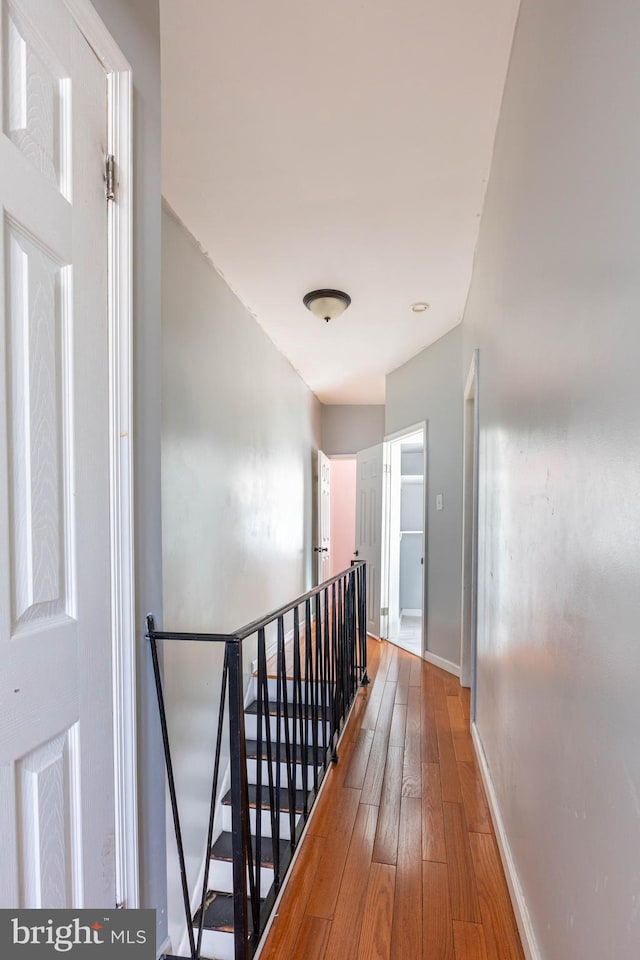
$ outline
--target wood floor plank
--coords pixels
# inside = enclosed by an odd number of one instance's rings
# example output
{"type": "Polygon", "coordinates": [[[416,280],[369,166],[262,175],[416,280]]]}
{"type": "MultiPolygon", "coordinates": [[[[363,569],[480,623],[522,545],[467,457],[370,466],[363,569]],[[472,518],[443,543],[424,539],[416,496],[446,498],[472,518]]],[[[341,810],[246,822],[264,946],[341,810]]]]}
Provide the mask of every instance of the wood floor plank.
{"type": "Polygon", "coordinates": [[[455,960],[488,960],[483,925],[454,920],[453,929],[455,952],[455,960]]]}
{"type": "Polygon", "coordinates": [[[458,771],[466,818],[469,831],[476,833],[493,833],[491,818],[482,783],[476,763],[458,762],[458,771]]]}
{"type": "Polygon", "coordinates": [[[459,761],[466,761],[473,762],[475,758],[470,732],[467,721],[465,720],[461,700],[458,696],[447,696],[447,705],[456,758],[459,761]]]}
{"type": "Polygon", "coordinates": [[[422,669],[423,661],[421,657],[414,657],[411,664],[410,679],[410,686],[421,686],[422,669]]]}
{"type": "Polygon", "coordinates": [[[409,701],[407,707],[407,715],[405,741],[405,747],[402,782],[402,795],[409,797],[421,797],[422,789],[421,756],[421,705],[420,690],[413,686],[409,691],[409,701]]]}
{"type": "Polygon", "coordinates": [[[454,944],[447,864],[423,861],[423,957],[435,960],[454,960],[454,944]]]}
{"type": "Polygon", "coordinates": [[[390,653],[389,660],[389,664],[386,679],[389,681],[398,681],[400,662],[400,655],[401,651],[393,643],[389,643],[388,645],[390,653]]]}
{"type": "Polygon", "coordinates": [[[422,957],[422,861],[416,857],[416,851],[421,848],[421,802],[418,798],[402,797],[401,805],[392,933],[390,956],[391,960],[405,960],[422,957]]]}
{"type": "Polygon", "coordinates": [[[422,764],[422,856],[423,860],[446,862],[447,858],[445,841],[443,812],[441,792],[440,770],[438,763],[422,764]]]}
{"type": "Polygon", "coordinates": [[[445,690],[447,696],[458,696],[460,691],[460,685],[459,678],[448,672],[444,671],[443,681],[445,690]]]}
{"type": "Polygon", "coordinates": [[[373,855],[373,861],[395,865],[397,861],[397,854],[401,799],[404,750],[403,746],[395,746],[389,745],[387,755],[383,786],[381,796],[373,855]]]}
{"type": "Polygon", "coordinates": [[[482,922],[468,832],[462,804],[445,802],[443,808],[446,849],[449,869],[449,883],[451,898],[452,915],[454,919],[478,923],[482,922]]]}
{"type": "Polygon", "coordinates": [[[367,704],[361,719],[360,724],[361,729],[367,729],[374,730],[377,723],[378,715],[386,682],[379,674],[375,681],[368,689],[368,697],[367,704]]]}
{"type": "Polygon", "coordinates": [[[389,746],[399,746],[404,747],[406,725],[407,709],[407,705],[395,703],[394,707],[389,737],[389,746]]]}
{"type": "Polygon", "coordinates": [[[421,690],[422,700],[421,706],[422,720],[422,762],[439,762],[439,755],[435,714],[434,680],[431,665],[425,664],[423,669],[421,690]]]}
{"type": "Polygon", "coordinates": [[[411,664],[410,655],[406,654],[402,654],[399,666],[397,687],[396,691],[395,702],[401,704],[407,704],[411,669],[411,664]]]}
{"type": "Polygon", "coordinates": [[[361,729],[358,734],[355,745],[344,780],[345,786],[361,789],[365,776],[374,735],[373,729],[361,729]]]}
{"type": "Polygon", "coordinates": [[[390,728],[394,710],[397,685],[397,681],[386,681],[376,724],[375,731],[384,730],[388,735],[390,728]]]}
{"type": "Polygon", "coordinates": [[[460,695],[462,703],[463,708],[463,712],[465,719],[469,724],[470,720],[470,694],[471,692],[469,687],[461,687],[461,693],[460,695]]]}
{"type": "Polygon", "coordinates": [[[328,783],[318,801],[308,827],[308,833],[316,836],[327,837],[333,832],[345,833],[345,825],[351,821],[351,815],[360,800],[360,791],[354,788],[335,785],[328,783]]]}
{"type": "Polygon", "coordinates": [[[379,729],[376,728],[363,783],[361,798],[362,803],[378,805],[380,801],[388,750],[388,742],[389,736],[388,731],[383,727],[379,729]]]}
{"type": "Polygon", "coordinates": [[[349,847],[349,838],[352,834],[359,805],[359,790],[344,790],[346,799],[341,811],[339,820],[325,839],[325,844],[322,856],[316,872],[315,880],[305,912],[318,917],[332,918],[342,878],[349,847]]]}
{"type": "Polygon", "coordinates": [[[330,933],[326,951],[325,960],[341,960],[345,957],[354,957],[358,947],[361,925],[364,917],[368,880],[378,816],[377,807],[360,803],[337,899],[330,933]]]}
{"type": "Polygon", "coordinates": [[[331,926],[331,920],[305,914],[294,949],[295,953],[306,960],[323,960],[331,926]]]}
{"type": "Polygon", "coordinates": [[[524,955],[495,839],[491,834],[471,833],[470,840],[474,867],[480,901],[482,919],[488,956],[493,960],[524,960],[524,955]]]}
{"type": "Polygon", "coordinates": [[[309,897],[315,881],[315,877],[324,851],[326,839],[307,835],[299,855],[294,865],[277,914],[272,923],[262,956],[263,960],[280,960],[284,957],[294,957],[294,949],[309,897]]]}
{"type": "Polygon", "coordinates": [[[461,803],[462,799],[455,752],[446,697],[441,677],[434,677],[433,690],[435,705],[435,718],[437,734],[443,801],[454,803],[461,803]]]}
{"type": "MultiPolygon", "coordinates": [[[[388,864],[372,863],[369,874],[369,878],[357,960],[390,960],[391,934],[393,917],[396,868],[388,864]]],[[[354,956],[345,950],[340,956],[340,960],[354,956]]]]}

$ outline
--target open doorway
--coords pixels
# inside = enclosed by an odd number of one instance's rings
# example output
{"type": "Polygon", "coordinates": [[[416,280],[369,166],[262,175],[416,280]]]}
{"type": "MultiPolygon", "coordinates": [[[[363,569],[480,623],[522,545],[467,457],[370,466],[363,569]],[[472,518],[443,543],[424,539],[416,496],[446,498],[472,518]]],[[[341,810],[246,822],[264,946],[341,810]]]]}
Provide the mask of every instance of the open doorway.
{"type": "Polygon", "coordinates": [[[411,427],[387,439],[386,501],[387,505],[386,571],[388,622],[387,633],[388,639],[412,653],[422,657],[424,646],[425,584],[425,567],[426,545],[425,533],[426,425],[411,427]]]}
{"type": "Polygon", "coordinates": [[[356,457],[341,457],[330,458],[331,508],[330,529],[331,545],[330,568],[329,576],[334,576],[348,568],[354,558],[356,527],[356,457]]]}

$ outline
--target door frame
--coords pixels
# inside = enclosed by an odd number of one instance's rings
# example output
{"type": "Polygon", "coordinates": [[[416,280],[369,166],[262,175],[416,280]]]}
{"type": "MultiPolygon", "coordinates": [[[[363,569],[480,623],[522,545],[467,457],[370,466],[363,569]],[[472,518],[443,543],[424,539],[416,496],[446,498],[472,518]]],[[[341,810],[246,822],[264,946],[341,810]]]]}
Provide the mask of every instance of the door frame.
{"type": "Polygon", "coordinates": [[[471,687],[471,722],[475,721],[476,703],[477,653],[477,597],[478,533],[479,424],[478,391],[479,351],[475,349],[473,355],[463,394],[463,510],[461,625],[461,685],[471,687]]]}
{"type": "Polygon", "coordinates": [[[133,182],[132,71],[130,65],[89,0],[63,0],[79,29],[102,64],[106,74],[107,90],[107,152],[115,157],[117,183],[116,202],[108,202],[107,225],[108,312],[109,446],[112,650],[115,830],[116,905],[132,909],[139,906],[139,887],[136,690],[137,681],[136,660],[133,454],[132,438],[133,416],[132,327],[133,305],[133,182]]]}
{"type": "MultiPolygon", "coordinates": [[[[391,443],[422,430],[423,438],[423,519],[422,550],[423,563],[422,588],[421,655],[423,659],[427,648],[428,568],[427,546],[428,542],[428,429],[428,421],[424,420],[384,436],[383,513],[383,569],[381,573],[381,602],[388,611],[389,601],[391,522],[391,486],[392,482],[390,448],[391,443]]],[[[389,616],[387,613],[385,620],[387,627],[389,623],[389,616]]]]}

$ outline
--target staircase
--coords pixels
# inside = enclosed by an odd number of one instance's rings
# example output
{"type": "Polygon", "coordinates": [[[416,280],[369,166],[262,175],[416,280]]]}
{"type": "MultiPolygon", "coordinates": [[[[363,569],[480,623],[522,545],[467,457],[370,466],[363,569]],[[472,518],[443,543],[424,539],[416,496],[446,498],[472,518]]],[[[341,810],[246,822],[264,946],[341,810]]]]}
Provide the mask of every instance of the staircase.
{"type": "Polygon", "coordinates": [[[323,779],[335,755],[335,747],[360,684],[366,684],[366,565],[360,562],[279,609],[231,634],[199,634],[157,631],[152,616],[147,617],[147,637],[150,642],[182,888],[190,960],[250,960],[257,949],[323,779]],[[195,912],[189,888],[157,645],[164,641],[225,643],[207,843],[203,849],[209,850],[195,912]],[[254,638],[258,664],[245,699],[243,687],[243,641],[254,638]],[[219,788],[222,736],[228,736],[231,789],[223,794],[219,788]],[[267,663],[266,636],[275,636],[277,653],[273,662],[267,663]]]}
{"type": "MultiPolygon", "coordinates": [[[[279,801],[275,798],[278,817],[274,836],[269,784],[269,765],[265,717],[262,723],[262,742],[259,746],[259,707],[256,675],[252,680],[252,699],[244,711],[246,742],[250,840],[254,858],[256,853],[258,815],[261,827],[261,862],[259,872],[259,883],[261,910],[268,901],[275,902],[295,847],[296,834],[303,823],[303,814],[311,808],[322,775],[330,734],[330,722],[317,717],[315,725],[311,716],[306,717],[306,746],[297,745],[295,761],[291,766],[295,788],[291,804],[289,769],[285,759],[284,719],[278,725],[277,678],[268,678],[269,700],[268,704],[272,781],[274,788],[280,766],[280,782],[279,801]],[[258,756],[261,756],[261,782],[258,786],[258,756]],[[275,865],[280,879],[276,882],[275,865]]],[[[202,957],[218,960],[234,960],[235,955],[232,852],[232,795],[230,789],[221,800],[222,831],[211,847],[209,881],[202,933],[202,957]]],[[[194,917],[195,934],[201,925],[199,910],[194,917]]],[[[288,721],[290,746],[293,741],[293,719],[288,721]]],[[[325,702],[330,704],[332,689],[326,687],[325,702]]],[[[293,678],[288,678],[289,696],[293,697],[293,678]]]]}

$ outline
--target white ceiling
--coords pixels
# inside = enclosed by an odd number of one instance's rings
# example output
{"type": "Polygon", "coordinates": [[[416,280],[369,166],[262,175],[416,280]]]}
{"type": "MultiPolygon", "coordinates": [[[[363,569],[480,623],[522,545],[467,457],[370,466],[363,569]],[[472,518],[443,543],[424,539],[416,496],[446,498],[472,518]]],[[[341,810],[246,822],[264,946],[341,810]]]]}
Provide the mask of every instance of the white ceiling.
{"type": "Polygon", "coordinates": [[[161,0],[163,107],[163,188],[166,199],[204,248],[222,275],[318,397],[328,403],[384,403],[384,375],[453,328],[462,318],[519,0],[321,0],[161,0]],[[302,304],[303,294],[318,287],[336,287],[350,293],[353,303],[342,317],[328,324],[314,317],[302,304]],[[427,313],[413,314],[410,304],[423,299],[432,305],[427,313]]]}

